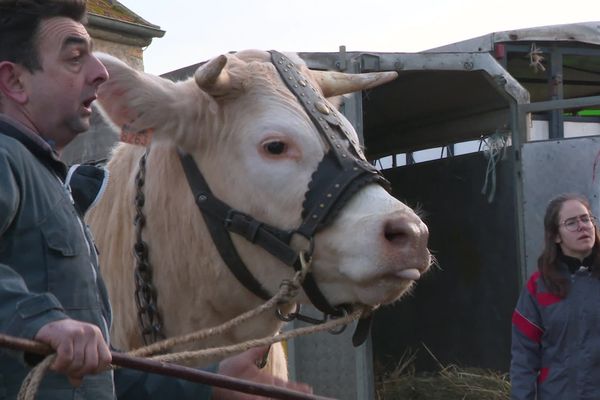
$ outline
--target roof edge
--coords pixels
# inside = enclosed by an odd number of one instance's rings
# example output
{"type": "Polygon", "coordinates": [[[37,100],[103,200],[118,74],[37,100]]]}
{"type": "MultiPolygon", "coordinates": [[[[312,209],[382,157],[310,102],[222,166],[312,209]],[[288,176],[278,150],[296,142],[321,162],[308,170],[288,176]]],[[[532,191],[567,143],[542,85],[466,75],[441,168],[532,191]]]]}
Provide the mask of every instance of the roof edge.
{"type": "Polygon", "coordinates": [[[99,28],[140,37],[145,38],[162,38],[166,32],[155,25],[143,25],[122,21],[117,19],[99,15],[92,13],[88,13],[88,25],[95,28],[99,28]]]}
{"type": "Polygon", "coordinates": [[[534,41],[539,42],[576,42],[585,43],[591,45],[600,45],[600,21],[583,22],[522,28],[495,32],[426,50],[424,52],[464,52],[468,51],[475,52],[489,52],[493,50],[496,43],[513,43],[534,41]]]}

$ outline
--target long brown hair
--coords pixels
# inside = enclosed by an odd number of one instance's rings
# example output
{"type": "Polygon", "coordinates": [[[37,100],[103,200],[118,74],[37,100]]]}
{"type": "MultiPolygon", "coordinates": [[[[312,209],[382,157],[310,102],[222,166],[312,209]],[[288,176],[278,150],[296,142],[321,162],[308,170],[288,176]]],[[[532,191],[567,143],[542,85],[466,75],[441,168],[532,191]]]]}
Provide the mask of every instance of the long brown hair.
{"type": "MultiPolygon", "coordinates": [[[[559,195],[551,200],[547,207],[544,219],[544,249],[538,259],[538,268],[544,281],[552,293],[564,298],[568,294],[569,286],[569,279],[559,272],[559,268],[560,262],[559,257],[559,245],[556,241],[556,238],[559,234],[559,214],[563,204],[567,201],[572,200],[580,202],[587,210],[590,216],[593,215],[591,208],[587,199],[582,195],[571,193],[559,195]]],[[[600,279],[600,232],[596,223],[594,223],[595,236],[593,249],[594,259],[592,265],[592,274],[600,279]]]]}

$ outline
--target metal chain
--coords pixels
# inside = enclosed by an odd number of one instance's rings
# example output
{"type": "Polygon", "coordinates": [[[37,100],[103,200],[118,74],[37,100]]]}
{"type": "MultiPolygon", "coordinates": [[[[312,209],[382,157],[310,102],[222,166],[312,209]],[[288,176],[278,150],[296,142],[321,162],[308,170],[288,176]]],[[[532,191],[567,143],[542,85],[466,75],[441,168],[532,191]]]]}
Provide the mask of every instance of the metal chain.
{"type": "Polygon", "coordinates": [[[142,231],[146,224],[146,220],[143,210],[145,199],[143,189],[145,182],[146,162],[148,151],[139,160],[139,168],[135,178],[136,190],[135,202],[136,214],[133,222],[135,227],[136,239],[134,246],[134,255],[136,260],[135,277],[135,298],[139,322],[142,330],[142,337],[145,345],[165,339],[163,331],[162,319],[159,313],[157,303],[157,291],[153,283],[153,279],[152,268],[149,261],[148,249],[148,245],[142,238],[142,231]]]}

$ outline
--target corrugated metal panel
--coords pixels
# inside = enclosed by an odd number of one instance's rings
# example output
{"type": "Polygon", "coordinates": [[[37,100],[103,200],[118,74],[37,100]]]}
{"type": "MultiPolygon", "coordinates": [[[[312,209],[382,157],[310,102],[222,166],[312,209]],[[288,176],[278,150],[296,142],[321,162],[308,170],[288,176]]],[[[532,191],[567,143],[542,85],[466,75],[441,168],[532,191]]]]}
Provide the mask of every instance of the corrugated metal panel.
{"type": "MultiPolygon", "coordinates": [[[[372,400],[374,395],[372,358],[370,341],[356,348],[352,346],[351,340],[356,324],[354,323],[347,327],[345,331],[339,335],[334,335],[327,333],[318,333],[296,338],[288,343],[288,348],[290,371],[290,378],[297,381],[309,383],[317,394],[346,400],[372,400]]],[[[303,311],[308,311],[307,314],[319,318],[318,312],[311,307],[303,307],[303,311]]],[[[302,323],[294,322],[294,328],[306,326],[302,323]]]]}
{"type": "Polygon", "coordinates": [[[587,196],[595,213],[600,212],[600,144],[600,137],[594,136],[559,140],[534,142],[523,144],[522,151],[523,202],[527,276],[537,269],[536,261],[543,248],[543,218],[547,204],[556,195],[567,192],[575,192],[587,196]]]}

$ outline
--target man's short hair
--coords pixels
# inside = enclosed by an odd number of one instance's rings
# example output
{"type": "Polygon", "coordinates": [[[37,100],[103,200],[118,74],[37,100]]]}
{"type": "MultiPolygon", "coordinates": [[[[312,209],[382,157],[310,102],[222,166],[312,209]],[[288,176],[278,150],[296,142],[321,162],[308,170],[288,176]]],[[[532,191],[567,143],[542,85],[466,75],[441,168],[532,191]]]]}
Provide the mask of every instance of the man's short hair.
{"type": "Polygon", "coordinates": [[[0,61],[9,61],[23,66],[31,72],[42,69],[38,53],[38,33],[40,24],[43,20],[54,17],[66,17],[81,23],[86,23],[86,0],[0,0],[0,61]]]}

